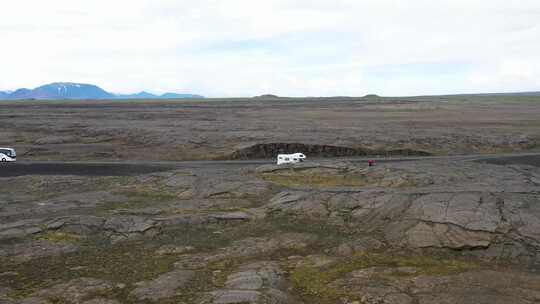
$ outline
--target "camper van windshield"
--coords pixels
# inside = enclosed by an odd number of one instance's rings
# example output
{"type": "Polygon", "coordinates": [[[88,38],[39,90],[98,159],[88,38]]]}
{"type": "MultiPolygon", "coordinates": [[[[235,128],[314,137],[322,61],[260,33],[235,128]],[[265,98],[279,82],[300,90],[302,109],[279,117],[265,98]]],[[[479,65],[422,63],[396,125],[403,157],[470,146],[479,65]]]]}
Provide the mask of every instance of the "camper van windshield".
{"type": "Polygon", "coordinates": [[[0,153],[3,154],[4,154],[11,157],[12,155],[12,151],[10,150],[4,149],[0,149],[0,153]]]}

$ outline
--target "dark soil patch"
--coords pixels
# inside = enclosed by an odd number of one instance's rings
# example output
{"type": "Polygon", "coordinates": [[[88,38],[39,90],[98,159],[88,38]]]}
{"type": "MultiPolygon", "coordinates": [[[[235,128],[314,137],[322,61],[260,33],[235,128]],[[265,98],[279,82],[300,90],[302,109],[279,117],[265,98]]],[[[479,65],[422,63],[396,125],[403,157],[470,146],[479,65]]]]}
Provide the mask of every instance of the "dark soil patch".
{"type": "Polygon", "coordinates": [[[431,154],[427,152],[408,149],[376,150],[365,148],[356,148],[339,146],[325,145],[317,145],[298,143],[265,143],[263,144],[258,144],[238,150],[228,156],[227,159],[253,159],[274,158],[279,154],[288,154],[300,152],[305,154],[309,157],[343,157],[366,156],[430,156],[431,154]]]}

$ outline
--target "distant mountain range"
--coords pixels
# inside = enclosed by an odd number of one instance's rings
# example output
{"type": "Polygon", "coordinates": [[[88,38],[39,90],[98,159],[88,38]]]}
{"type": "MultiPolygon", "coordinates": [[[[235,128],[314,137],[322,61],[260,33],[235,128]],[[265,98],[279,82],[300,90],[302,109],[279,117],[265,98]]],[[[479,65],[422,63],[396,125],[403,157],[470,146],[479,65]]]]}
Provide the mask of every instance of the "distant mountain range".
{"type": "Polygon", "coordinates": [[[57,82],[38,87],[34,89],[28,89],[24,88],[13,91],[0,91],[0,100],[19,100],[28,99],[45,100],[68,99],[80,100],[83,99],[165,99],[204,98],[204,96],[191,94],[166,93],[161,95],[155,95],[144,91],[136,94],[130,94],[126,95],[118,94],[114,94],[106,91],[95,85],[88,84],[61,82],[57,82]]]}
{"type": "Polygon", "coordinates": [[[483,94],[486,95],[511,95],[528,96],[540,96],[540,91],[536,92],[523,92],[505,93],[493,93],[483,94]]]}

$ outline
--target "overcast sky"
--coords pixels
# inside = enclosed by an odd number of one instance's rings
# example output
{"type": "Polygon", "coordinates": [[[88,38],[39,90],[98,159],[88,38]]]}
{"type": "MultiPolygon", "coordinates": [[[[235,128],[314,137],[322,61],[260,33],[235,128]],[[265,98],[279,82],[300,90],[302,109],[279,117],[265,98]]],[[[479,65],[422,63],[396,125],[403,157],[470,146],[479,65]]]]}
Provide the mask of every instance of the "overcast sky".
{"type": "Polygon", "coordinates": [[[169,91],[197,93],[212,97],[225,96],[250,96],[267,93],[289,96],[363,95],[370,93],[385,95],[403,95],[540,90],[540,0],[399,0],[196,0],[18,0],[2,2],[0,9],[0,90],[11,90],[21,87],[33,87],[56,81],[92,83],[112,92],[129,93],[144,90],[156,93],[169,91]]]}

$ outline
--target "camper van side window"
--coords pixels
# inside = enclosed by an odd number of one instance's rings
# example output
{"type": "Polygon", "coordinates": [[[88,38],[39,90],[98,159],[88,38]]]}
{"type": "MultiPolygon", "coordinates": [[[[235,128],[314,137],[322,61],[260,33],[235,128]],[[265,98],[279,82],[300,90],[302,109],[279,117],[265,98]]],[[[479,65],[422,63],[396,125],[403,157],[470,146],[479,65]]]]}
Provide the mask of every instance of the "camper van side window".
{"type": "Polygon", "coordinates": [[[290,161],[290,158],[285,158],[286,161],[290,161]]]}

